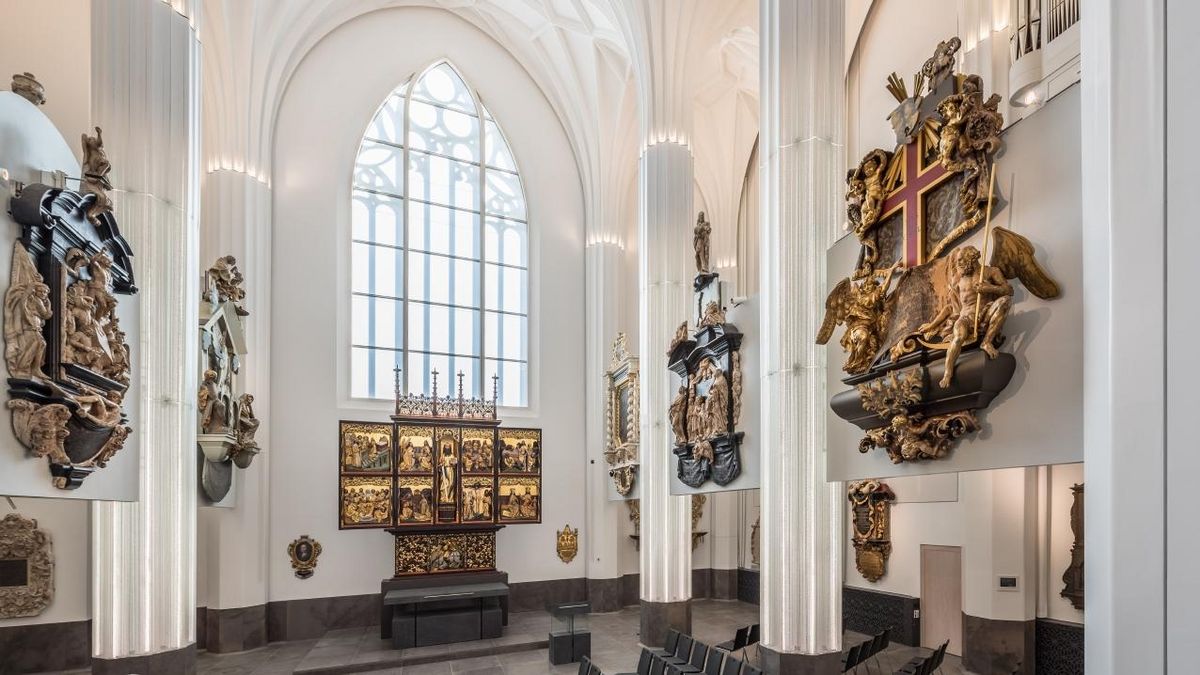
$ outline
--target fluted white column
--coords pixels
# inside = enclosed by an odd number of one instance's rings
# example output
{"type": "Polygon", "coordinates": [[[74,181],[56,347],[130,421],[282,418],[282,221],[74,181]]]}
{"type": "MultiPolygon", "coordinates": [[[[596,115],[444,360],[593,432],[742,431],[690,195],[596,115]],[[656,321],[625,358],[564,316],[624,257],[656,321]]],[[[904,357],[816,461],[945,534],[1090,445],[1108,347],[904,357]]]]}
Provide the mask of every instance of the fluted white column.
{"type": "Polygon", "coordinates": [[[185,672],[195,664],[186,650],[195,640],[195,517],[196,501],[195,377],[197,301],[198,95],[200,49],[196,31],[192,3],[155,0],[92,0],[92,121],[103,128],[106,148],[111,161],[115,216],[132,247],[141,309],[140,362],[134,364],[142,395],[126,403],[137,408],[135,435],[140,448],[140,501],[131,503],[98,502],[92,506],[92,609],[93,651],[102,672],[106,661],[161,654],[172,658],[148,658],[137,663],[137,672],[185,672]]]}
{"type": "Polygon", "coordinates": [[[587,468],[587,523],[582,532],[586,543],[586,572],[593,609],[599,611],[612,611],[620,608],[619,595],[614,592],[613,580],[620,576],[619,561],[619,547],[623,538],[620,526],[625,508],[620,502],[609,500],[609,482],[608,467],[603,454],[607,437],[607,381],[606,372],[611,360],[611,345],[621,327],[618,318],[622,287],[621,270],[625,252],[618,236],[598,233],[589,237],[585,253],[586,278],[587,362],[586,384],[587,468]],[[606,595],[601,587],[610,590],[606,595]]]}
{"type": "MultiPolygon", "coordinates": [[[[824,307],[825,253],[843,219],[840,188],[843,171],[843,3],[836,0],[762,0],[760,4],[761,38],[761,262],[762,410],[761,616],[764,663],[773,672],[822,672],[830,655],[835,664],[842,645],[841,604],[844,497],[841,484],[825,482],[826,430],[825,353],[813,343],[824,307]]],[[[854,451],[850,448],[831,448],[827,451],[854,451]]]]}
{"type": "MultiPolygon", "coordinates": [[[[691,596],[690,500],[684,496],[670,496],[670,485],[675,466],[672,433],[667,418],[668,407],[677,387],[669,370],[666,350],[679,324],[690,316],[691,292],[690,278],[693,178],[693,159],[688,146],[669,140],[648,145],[640,161],[639,282],[641,405],[641,448],[640,489],[641,501],[640,576],[643,642],[657,643],[656,633],[665,633],[665,629],[649,630],[648,622],[660,625],[663,618],[652,607],[669,603],[686,603],[691,596]],[[653,603],[648,613],[646,603],[653,603]]],[[[677,610],[669,610],[674,627],[688,629],[690,612],[685,620],[677,610]]]]}

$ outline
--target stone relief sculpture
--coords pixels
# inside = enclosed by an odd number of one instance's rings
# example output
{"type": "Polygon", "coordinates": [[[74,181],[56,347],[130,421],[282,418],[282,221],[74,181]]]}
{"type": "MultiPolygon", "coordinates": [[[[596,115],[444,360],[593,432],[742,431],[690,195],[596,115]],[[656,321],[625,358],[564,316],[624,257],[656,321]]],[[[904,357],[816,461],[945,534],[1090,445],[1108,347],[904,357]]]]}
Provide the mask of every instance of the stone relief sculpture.
{"type": "Polygon", "coordinates": [[[0,520],[0,560],[24,563],[22,578],[10,580],[22,582],[0,584],[0,619],[8,619],[37,616],[49,606],[54,597],[54,557],[51,537],[47,532],[38,528],[36,520],[27,518],[17,513],[10,513],[0,520]]]}
{"type": "Polygon", "coordinates": [[[108,177],[112,167],[104,149],[101,128],[95,127],[95,137],[84,133],[81,138],[83,151],[81,187],[81,192],[95,195],[95,200],[88,209],[87,217],[95,223],[100,213],[111,213],[114,206],[106,191],[114,189],[108,177]]]}
{"type": "MultiPolygon", "coordinates": [[[[111,209],[93,212],[97,196],[34,183],[12,198],[8,208],[22,228],[23,237],[14,244],[9,288],[5,291],[4,324],[5,356],[14,433],[32,457],[47,459],[54,486],[74,490],[96,469],[104,467],[124,445],[131,432],[123,406],[132,373],[131,354],[118,314],[121,296],[136,294],[130,262],[132,251],[119,233],[111,209]]],[[[109,169],[98,137],[87,149],[86,162],[102,176],[109,169]]]]}
{"type": "Polygon", "coordinates": [[[43,380],[47,377],[41,368],[45,358],[46,344],[43,332],[46,323],[53,315],[50,305],[50,289],[43,281],[24,246],[17,240],[13,248],[11,283],[5,295],[4,318],[5,356],[9,376],[43,380]]]}
{"type": "Polygon", "coordinates": [[[242,356],[246,355],[245,322],[249,314],[238,304],[245,296],[241,286],[244,280],[232,256],[222,256],[204,274],[200,316],[200,384],[197,392],[198,442],[204,457],[201,473],[201,485],[204,495],[213,503],[222,501],[232,487],[234,469],[247,469],[261,450],[255,436],[260,425],[253,409],[254,396],[242,390],[240,378],[242,356]]]}

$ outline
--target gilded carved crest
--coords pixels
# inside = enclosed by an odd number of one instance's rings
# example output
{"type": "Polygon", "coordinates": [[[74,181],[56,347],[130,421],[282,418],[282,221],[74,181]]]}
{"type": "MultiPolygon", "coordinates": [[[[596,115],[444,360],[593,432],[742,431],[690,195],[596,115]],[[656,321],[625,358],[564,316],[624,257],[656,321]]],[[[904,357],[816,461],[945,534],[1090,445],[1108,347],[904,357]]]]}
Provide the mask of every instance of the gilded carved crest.
{"type": "Polygon", "coordinates": [[[38,529],[36,520],[26,518],[16,513],[10,513],[0,520],[0,560],[4,565],[3,577],[5,582],[0,585],[0,619],[7,619],[36,616],[42,613],[54,598],[54,561],[51,537],[46,531],[38,529]]]}
{"type": "Polygon", "coordinates": [[[996,94],[985,99],[980,76],[953,73],[959,39],[944,40],[914,78],[911,96],[906,83],[893,72],[886,85],[899,104],[890,117],[898,140],[895,150],[873,149],[847,177],[847,218],[862,247],[855,268],[830,291],[816,343],[826,345],[839,325],[844,326],[840,344],[845,354],[843,382],[854,388],[833,396],[833,411],[864,430],[860,451],[883,448],[894,462],[945,458],[959,438],[980,428],[975,410],[985,409],[1011,378],[1016,366],[1014,356],[1000,351],[1005,323],[1013,308],[1015,279],[1039,299],[1057,298],[1061,290],[1039,263],[1034,245],[1024,236],[990,222],[995,196],[995,156],[1000,148],[1003,123],[996,94]],[[956,242],[983,225],[983,250],[956,242]]]}
{"type": "Polygon", "coordinates": [[[558,557],[564,563],[570,563],[576,556],[578,552],[578,528],[572,529],[568,524],[561,530],[557,531],[556,550],[558,557]]]}
{"type": "Polygon", "coordinates": [[[303,535],[289,543],[288,553],[296,578],[307,579],[311,577],[315,571],[322,548],[321,544],[307,535],[303,535]]]}
{"type": "Polygon", "coordinates": [[[848,497],[851,506],[852,542],[855,549],[856,567],[867,581],[876,582],[886,574],[886,563],[891,551],[890,532],[890,504],[896,497],[886,484],[876,480],[865,480],[848,484],[848,497]]]}
{"type": "MultiPolygon", "coordinates": [[[[75,489],[94,471],[105,466],[124,445],[131,432],[123,403],[132,373],[130,346],[119,316],[120,297],[135,294],[128,242],[121,237],[110,208],[95,209],[99,196],[32,184],[11,199],[10,210],[23,229],[23,237],[14,243],[9,286],[4,294],[5,356],[14,433],[32,456],[48,460],[53,485],[62,489],[75,489]]],[[[101,179],[108,169],[98,134],[91,144],[85,143],[85,179],[89,164],[101,179]]]]}

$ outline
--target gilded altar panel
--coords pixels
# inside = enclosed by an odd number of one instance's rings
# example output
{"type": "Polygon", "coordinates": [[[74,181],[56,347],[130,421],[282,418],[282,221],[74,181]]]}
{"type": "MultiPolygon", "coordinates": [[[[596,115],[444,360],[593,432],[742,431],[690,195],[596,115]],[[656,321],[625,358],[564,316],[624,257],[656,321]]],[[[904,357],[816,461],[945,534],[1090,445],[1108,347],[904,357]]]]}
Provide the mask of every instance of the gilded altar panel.
{"type": "Polygon", "coordinates": [[[392,474],[392,424],[385,424],[342,421],[339,426],[339,440],[341,470],[345,473],[367,473],[392,474]]]}
{"type": "Polygon", "coordinates": [[[397,450],[397,469],[401,474],[411,473],[432,474],[434,470],[434,427],[422,425],[407,425],[401,424],[396,426],[397,450]]]}
{"type": "Polygon", "coordinates": [[[540,478],[532,477],[500,477],[498,485],[499,523],[534,523],[541,522],[541,509],[540,478]]]}
{"type": "Polygon", "coordinates": [[[395,573],[396,577],[429,574],[495,570],[495,531],[489,532],[426,533],[398,535],[395,541],[395,573]]]}
{"type": "Polygon", "coordinates": [[[339,507],[340,521],[340,529],[383,527],[392,526],[392,480],[391,476],[344,476],[341,480],[341,498],[339,507]]]}
{"type": "Polygon", "coordinates": [[[540,474],[542,457],[541,434],[541,429],[530,429],[515,428],[511,429],[500,429],[498,434],[499,440],[500,459],[499,470],[502,475],[507,474],[525,475],[540,474]]]}

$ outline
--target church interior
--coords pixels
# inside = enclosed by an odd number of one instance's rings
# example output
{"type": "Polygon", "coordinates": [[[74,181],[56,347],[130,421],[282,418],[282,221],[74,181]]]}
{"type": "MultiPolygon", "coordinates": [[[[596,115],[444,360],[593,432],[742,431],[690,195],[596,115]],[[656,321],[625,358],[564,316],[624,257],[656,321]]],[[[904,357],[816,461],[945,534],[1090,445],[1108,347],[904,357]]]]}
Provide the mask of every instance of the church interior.
{"type": "Polygon", "coordinates": [[[1188,351],[1200,329],[1186,256],[1200,244],[1188,195],[1196,181],[1200,5],[1182,0],[3,0],[0,12],[0,150],[0,267],[6,388],[0,446],[0,673],[191,674],[829,674],[1126,675],[1194,673],[1200,601],[1191,478],[1200,468],[1189,420],[1200,402],[1200,364],[1188,351]]]}

